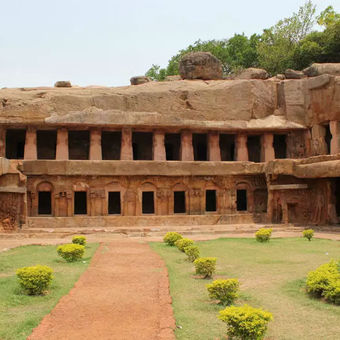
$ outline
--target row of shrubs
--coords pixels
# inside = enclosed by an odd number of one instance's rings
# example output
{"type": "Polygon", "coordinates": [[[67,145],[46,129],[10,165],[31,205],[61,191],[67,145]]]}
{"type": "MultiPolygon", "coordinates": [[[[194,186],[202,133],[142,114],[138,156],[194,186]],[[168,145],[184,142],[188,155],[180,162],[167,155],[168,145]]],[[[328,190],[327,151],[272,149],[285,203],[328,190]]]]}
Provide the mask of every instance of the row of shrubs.
{"type": "MultiPolygon", "coordinates": [[[[230,338],[236,337],[242,339],[262,339],[267,329],[268,323],[273,318],[271,313],[247,305],[239,306],[229,306],[238,298],[239,288],[239,281],[233,278],[231,279],[221,279],[215,280],[211,283],[206,285],[210,299],[218,300],[219,304],[228,306],[219,312],[218,318],[227,324],[227,333],[230,338]]],[[[175,246],[187,255],[189,261],[193,262],[195,266],[196,274],[201,275],[205,278],[211,278],[216,270],[216,263],[217,259],[214,257],[200,257],[200,251],[198,246],[194,244],[194,241],[187,238],[183,238],[178,232],[168,232],[164,238],[164,242],[170,246],[175,246]]],[[[260,237],[262,242],[263,236],[268,234],[262,232],[260,237]]],[[[269,241],[271,231],[268,239],[269,241]]]]}
{"type": "MultiPolygon", "coordinates": [[[[45,265],[36,265],[34,266],[25,267],[17,269],[16,274],[20,285],[24,292],[29,295],[40,295],[45,293],[51,284],[53,279],[53,269],[45,265]]],[[[72,240],[72,244],[67,244],[58,246],[57,251],[58,255],[65,259],[68,262],[73,262],[79,260],[83,257],[85,251],[86,239],[84,236],[74,236],[72,240]]]]}
{"type": "MultiPolygon", "coordinates": [[[[272,228],[260,228],[255,234],[256,240],[259,242],[267,242],[270,240],[272,233],[272,228]]],[[[307,229],[303,231],[302,236],[309,240],[310,242],[314,235],[314,230],[312,229],[307,229]]]]}

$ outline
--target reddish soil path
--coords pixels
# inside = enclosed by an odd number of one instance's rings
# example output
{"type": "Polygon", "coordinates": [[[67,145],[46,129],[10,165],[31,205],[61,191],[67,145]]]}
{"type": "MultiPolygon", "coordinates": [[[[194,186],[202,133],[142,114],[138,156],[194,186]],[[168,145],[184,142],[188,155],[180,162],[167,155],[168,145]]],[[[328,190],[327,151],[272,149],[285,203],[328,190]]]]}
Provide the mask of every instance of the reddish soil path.
{"type": "Polygon", "coordinates": [[[121,340],[136,339],[175,339],[173,331],[175,325],[169,292],[167,271],[164,263],[158,255],[151,250],[148,244],[131,240],[117,240],[103,243],[97,251],[88,269],[81,277],[69,294],[61,299],[50,314],[46,316],[28,339],[33,340],[66,339],[117,339],[121,340]]]}

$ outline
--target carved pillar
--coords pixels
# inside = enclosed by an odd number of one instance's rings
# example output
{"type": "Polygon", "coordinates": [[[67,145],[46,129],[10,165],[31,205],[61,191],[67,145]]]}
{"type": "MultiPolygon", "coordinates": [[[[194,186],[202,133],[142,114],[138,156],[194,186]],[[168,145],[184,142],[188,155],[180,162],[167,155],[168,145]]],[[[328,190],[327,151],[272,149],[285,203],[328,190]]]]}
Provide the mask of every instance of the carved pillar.
{"type": "Polygon", "coordinates": [[[194,155],[192,141],[192,134],[191,132],[183,131],[181,135],[181,160],[184,161],[193,161],[194,159],[194,155]]]}
{"type": "Polygon", "coordinates": [[[5,157],[6,155],[6,130],[4,128],[0,127],[0,157],[5,157]]]}
{"type": "Polygon", "coordinates": [[[331,154],[335,154],[340,153],[340,122],[336,121],[330,121],[330,130],[332,135],[331,144],[331,154]]]}
{"type": "Polygon", "coordinates": [[[101,136],[101,130],[97,129],[94,129],[90,131],[90,160],[102,160],[102,155],[101,136]]]}
{"type": "Polygon", "coordinates": [[[25,146],[24,149],[24,159],[27,160],[36,160],[37,158],[37,145],[36,130],[31,128],[28,128],[26,132],[25,146]]]}
{"type": "Polygon", "coordinates": [[[170,191],[166,188],[161,188],[157,190],[156,195],[157,201],[156,208],[155,210],[157,215],[169,215],[170,213],[170,191]]]}
{"type": "Polygon", "coordinates": [[[136,191],[133,189],[127,189],[124,196],[124,202],[122,202],[122,206],[124,203],[124,215],[129,216],[136,216],[136,191]]]}
{"type": "Polygon", "coordinates": [[[311,132],[312,136],[312,145],[313,155],[322,155],[327,154],[327,145],[325,140],[326,130],[324,126],[320,125],[313,125],[312,128],[311,132]]]}
{"type": "Polygon", "coordinates": [[[273,134],[269,133],[265,133],[262,137],[262,144],[261,161],[263,162],[267,162],[275,159],[275,153],[273,145],[273,134]]]}
{"type": "Polygon", "coordinates": [[[190,215],[199,215],[203,213],[204,209],[202,206],[203,204],[203,190],[199,188],[194,188],[189,191],[190,196],[190,215]]]}
{"type": "Polygon", "coordinates": [[[209,161],[221,161],[221,155],[219,141],[219,133],[209,133],[208,136],[208,157],[209,161]]]}
{"type": "Polygon", "coordinates": [[[69,159],[68,140],[68,130],[64,128],[60,128],[62,129],[58,129],[57,134],[56,156],[56,160],[67,160],[69,159]]]}
{"type": "Polygon", "coordinates": [[[153,160],[161,161],[165,161],[166,160],[166,156],[164,140],[164,132],[154,132],[153,137],[153,160]]]}
{"type": "Polygon", "coordinates": [[[248,161],[248,156],[247,139],[247,135],[242,134],[238,134],[237,136],[236,134],[236,141],[235,139],[236,145],[236,160],[239,161],[248,161]]]}
{"type": "Polygon", "coordinates": [[[121,142],[121,152],[120,159],[123,160],[133,160],[132,140],[132,130],[129,128],[124,128],[122,129],[121,142]]]}

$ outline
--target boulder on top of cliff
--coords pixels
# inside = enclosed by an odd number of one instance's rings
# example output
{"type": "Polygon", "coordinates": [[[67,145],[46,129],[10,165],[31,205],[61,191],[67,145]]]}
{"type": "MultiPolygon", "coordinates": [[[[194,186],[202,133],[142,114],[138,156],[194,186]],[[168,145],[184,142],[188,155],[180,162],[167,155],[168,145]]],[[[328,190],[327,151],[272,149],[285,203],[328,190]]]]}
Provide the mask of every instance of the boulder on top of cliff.
{"type": "Polygon", "coordinates": [[[223,75],[222,64],[219,59],[214,56],[209,52],[192,52],[184,55],[180,61],[179,66],[179,72],[183,80],[184,79],[196,79],[211,80],[222,79],[223,75]]]}
{"type": "Polygon", "coordinates": [[[240,74],[235,77],[235,79],[268,79],[269,76],[266,70],[259,68],[246,68],[248,69],[244,69],[240,74]]]}
{"type": "Polygon", "coordinates": [[[284,74],[287,80],[288,79],[301,79],[305,77],[305,74],[301,71],[299,71],[291,69],[286,69],[284,73],[284,74]]]}
{"type": "Polygon", "coordinates": [[[54,85],[54,87],[68,87],[66,88],[72,87],[71,82],[69,81],[57,81],[54,85]]]}
{"type": "Polygon", "coordinates": [[[150,82],[152,80],[149,77],[145,76],[133,76],[135,77],[131,77],[130,80],[131,85],[139,85],[150,82]]]}
{"type": "Polygon", "coordinates": [[[340,76],[340,63],[315,63],[310,66],[304,69],[303,72],[306,76],[311,77],[313,77],[325,74],[340,76]]]}

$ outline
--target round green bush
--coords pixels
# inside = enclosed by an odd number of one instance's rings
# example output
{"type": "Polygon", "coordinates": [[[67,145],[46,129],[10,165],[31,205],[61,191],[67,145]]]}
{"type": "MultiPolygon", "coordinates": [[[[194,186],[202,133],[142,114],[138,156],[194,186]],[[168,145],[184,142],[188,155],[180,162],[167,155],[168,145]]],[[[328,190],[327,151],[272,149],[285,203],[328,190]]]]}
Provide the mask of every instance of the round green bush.
{"type": "Polygon", "coordinates": [[[268,312],[261,309],[257,309],[247,305],[244,305],[239,307],[233,306],[227,307],[223,310],[219,312],[219,319],[227,324],[227,335],[231,338],[235,337],[240,339],[255,340],[263,339],[268,326],[269,321],[273,320],[272,314],[268,312]]]}
{"type": "Polygon", "coordinates": [[[211,284],[207,284],[207,289],[209,293],[209,297],[212,299],[219,300],[221,304],[225,305],[229,305],[233,303],[236,298],[238,297],[239,283],[237,279],[221,279],[213,281],[211,284]]]}
{"type": "Polygon", "coordinates": [[[51,283],[53,278],[53,271],[50,267],[42,265],[35,265],[37,266],[25,267],[17,269],[16,274],[20,285],[23,289],[28,295],[39,295],[44,293],[47,289],[51,283]]]}
{"type": "Polygon", "coordinates": [[[199,258],[200,254],[199,247],[196,245],[192,245],[184,248],[184,251],[187,256],[189,261],[192,262],[198,258],[199,258]]]}
{"type": "Polygon", "coordinates": [[[256,240],[259,242],[268,242],[270,239],[272,232],[272,228],[260,228],[255,234],[256,240]]]}
{"type": "Polygon", "coordinates": [[[314,235],[314,230],[312,229],[307,229],[303,231],[303,237],[307,238],[309,242],[312,239],[314,235]]]}
{"type": "Polygon", "coordinates": [[[211,278],[216,268],[216,260],[218,260],[214,257],[202,257],[204,258],[199,258],[194,261],[195,268],[196,272],[196,274],[204,276],[204,278],[211,278]]]}
{"type": "Polygon", "coordinates": [[[176,232],[167,232],[163,239],[164,242],[170,246],[174,246],[176,241],[183,238],[182,235],[176,232]]]}
{"type": "Polygon", "coordinates": [[[190,246],[194,244],[194,241],[190,239],[186,238],[182,238],[178,240],[175,242],[175,246],[181,251],[184,252],[184,248],[190,246]]]}
{"type": "Polygon", "coordinates": [[[86,237],[81,235],[77,235],[72,238],[72,242],[73,244],[77,244],[85,246],[86,244],[86,237]]]}
{"type": "Polygon", "coordinates": [[[84,254],[85,248],[85,246],[77,244],[66,244],[64,245],[58,246],[57,251],[58,255],[65,259],[68,262],[73,262],[78,260],[82,258],[84,254]]]}

